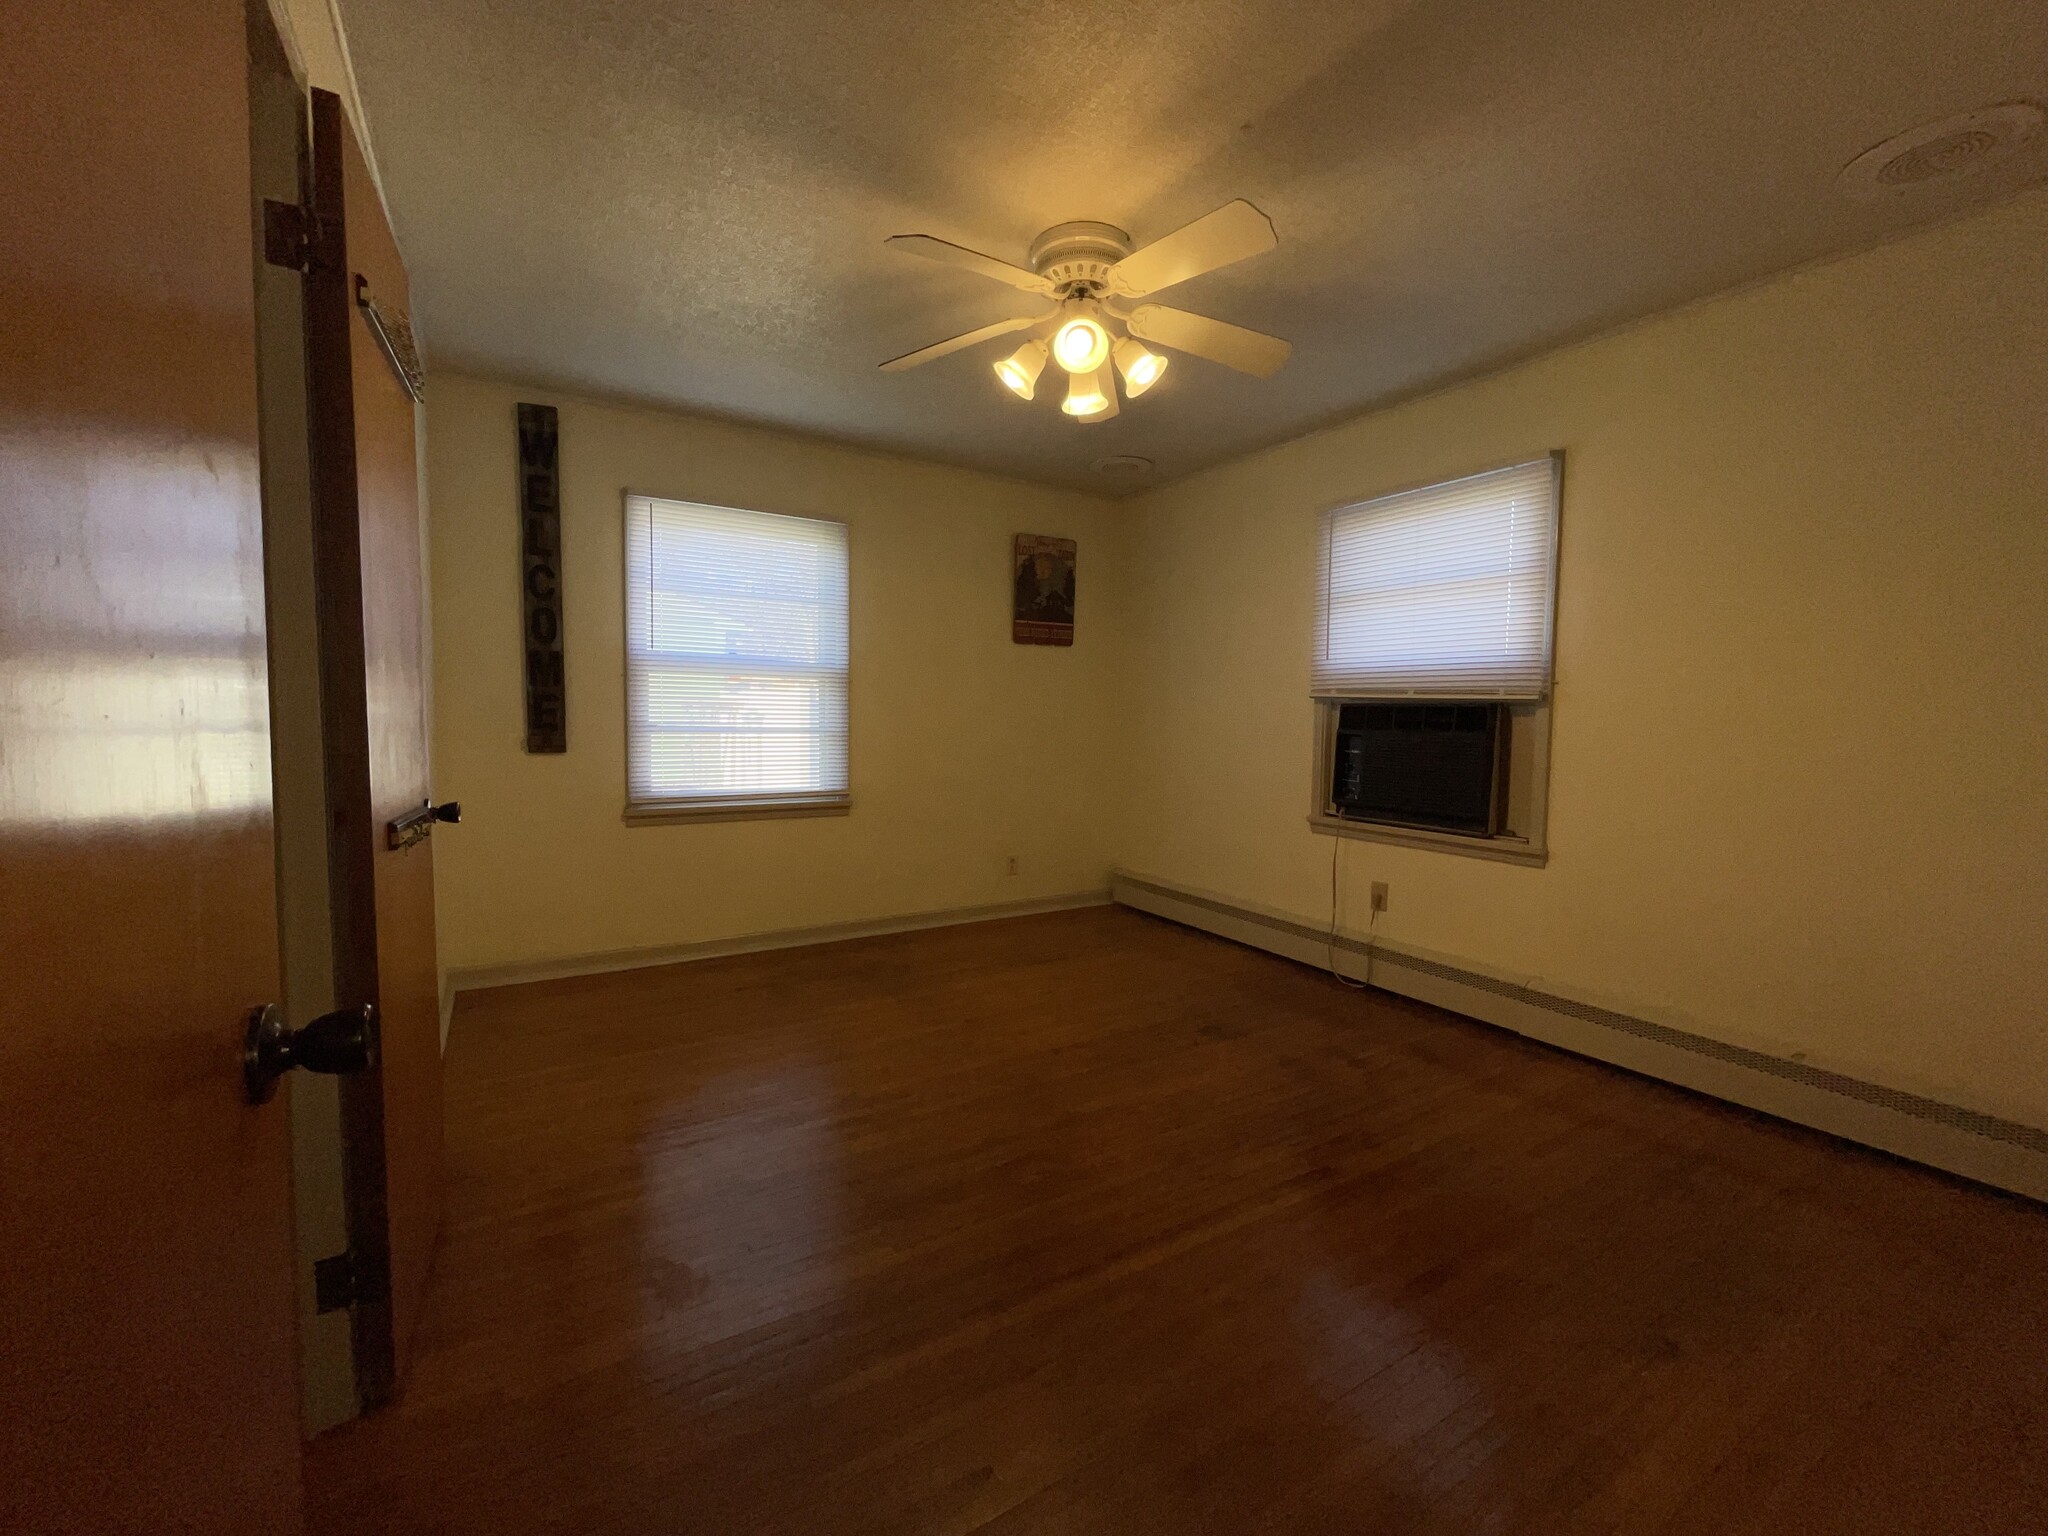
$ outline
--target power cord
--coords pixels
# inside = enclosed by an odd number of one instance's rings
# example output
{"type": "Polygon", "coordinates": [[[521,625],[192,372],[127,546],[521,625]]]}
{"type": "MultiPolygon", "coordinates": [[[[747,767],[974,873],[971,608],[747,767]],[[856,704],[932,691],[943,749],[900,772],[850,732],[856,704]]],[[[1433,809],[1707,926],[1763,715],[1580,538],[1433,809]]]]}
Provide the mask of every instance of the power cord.
{"type": "Polygon", "coordinates": [[[1341,849],[1348,839],[1334,832],[1331,836],[1332,846],[1331,877],[1331,914],[1327,942],[1327,967],[1331,975],[1343,985],[1356,990],[1366,990],[1371,986],[1372,938],[1376,927],[1377,909],[1369,915],[1366,949],[1364,954],[1365,976],[1363,980],[1355,980],[1344,975],[1338,967],[1336,958],[1341,906],[1340,883],[1340,861],[1341,849]]]}

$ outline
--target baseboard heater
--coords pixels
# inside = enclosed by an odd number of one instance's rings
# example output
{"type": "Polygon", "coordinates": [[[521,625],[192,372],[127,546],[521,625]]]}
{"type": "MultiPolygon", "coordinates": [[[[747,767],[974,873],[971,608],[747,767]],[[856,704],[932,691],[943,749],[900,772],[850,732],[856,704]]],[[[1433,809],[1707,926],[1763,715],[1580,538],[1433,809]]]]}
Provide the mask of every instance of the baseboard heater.
{"type": "Polygon", "coordinates": [[[2048,1201],[2048,1130],[1725,1042],[1618,1011],[1551,994],[1388,944],[1325,930],[1274,912],[1121,870],[1112,877],[1112,898],[1125,905],[1313,965],[1327,966],[1335,953],[1338,969],[1357,978],[1369,969],[1374,985],[1582,1054],[2041,1201],[2048,1201]]]}

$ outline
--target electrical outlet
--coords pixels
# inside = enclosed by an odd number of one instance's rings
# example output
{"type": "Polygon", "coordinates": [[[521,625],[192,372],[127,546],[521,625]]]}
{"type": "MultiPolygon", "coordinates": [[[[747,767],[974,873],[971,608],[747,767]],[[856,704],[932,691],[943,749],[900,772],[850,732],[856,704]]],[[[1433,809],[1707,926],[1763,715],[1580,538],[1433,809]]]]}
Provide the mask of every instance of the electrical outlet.
{"type": "Polygon", "coordinates": [[[1016,876],[1020,873],[1019,861],[1016,856],[1009,856],[1006,861],[1006,874],[1010,876],[1016,876]]]}
{"type": "Polygon", "coordinates": [[[1383,913],[1387,910],[1389,902],[1389,884],[1383,881],[1371,882],[1370,893],[1370,907],[1373,914],[1383,913]]]}

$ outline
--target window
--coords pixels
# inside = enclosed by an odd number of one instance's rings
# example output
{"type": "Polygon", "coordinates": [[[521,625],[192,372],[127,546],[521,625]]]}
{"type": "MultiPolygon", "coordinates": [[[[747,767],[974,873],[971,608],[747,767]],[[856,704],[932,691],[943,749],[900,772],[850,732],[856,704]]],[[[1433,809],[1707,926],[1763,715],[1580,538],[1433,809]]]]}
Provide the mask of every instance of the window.
{"type": "Polygon", "coordinates": [[[628,706],[628,816],[799,814],[843,809],[848,803],[848,567],[846,526],[835,522],[630,495],[625,500],[628,706]]]}
{"type": "Polygon", "coordinates": [[[1437,847],[1492,843],[1491,856],[1542,859],[1543,783],[1547,770],[1560,465],[1556,455],[1331,509],[1320,526],[1315,643],[1310,686],[1320,714],[1313,821],[1319,828],[1437,847]],[[1357,708],[1368,701],[1464,706],[1431,710],[1357,708]]]}
{"type": "Polygon", "coordinates": [[[1553,578],[1556,541],[1556,461],[1545,459],[1333,509],[1323,519],[1318,589],[1318,644],[1312,690],[1318,697],[1543,698],[1550,682],[1553,578]]]}

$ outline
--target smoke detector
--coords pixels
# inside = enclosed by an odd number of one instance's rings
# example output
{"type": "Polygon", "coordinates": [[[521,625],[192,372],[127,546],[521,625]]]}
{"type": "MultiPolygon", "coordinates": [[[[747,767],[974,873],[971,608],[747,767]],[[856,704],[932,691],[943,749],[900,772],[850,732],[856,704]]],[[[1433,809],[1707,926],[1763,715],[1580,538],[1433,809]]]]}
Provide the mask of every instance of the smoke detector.
{"type": "Polygon", "coordinates": [[[1927,185],[1970,175],[2005,161],[2038,142],[2048,115],[2040,105],[2030,101],[2011,101],[1921,125],[1878,144],[1850,161],[1837,176],[1838,185],[1852,197],[1868,200],[1907,194],[1927,185]]]}

